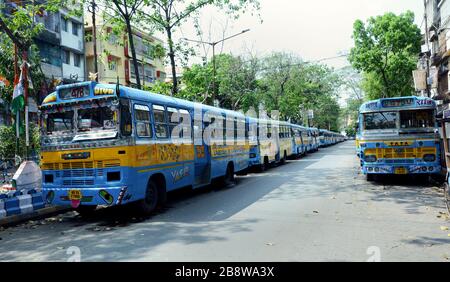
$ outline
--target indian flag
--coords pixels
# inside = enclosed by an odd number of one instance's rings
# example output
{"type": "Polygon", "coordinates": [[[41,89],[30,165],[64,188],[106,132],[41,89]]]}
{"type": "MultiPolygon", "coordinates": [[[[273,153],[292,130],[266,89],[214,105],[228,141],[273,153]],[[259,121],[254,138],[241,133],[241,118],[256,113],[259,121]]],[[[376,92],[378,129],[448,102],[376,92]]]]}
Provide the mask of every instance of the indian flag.
{"type": "Polygon", "coordinates": [[[11,107],[12,113],[14,113],[14,114],[24,109],[25,102],[24,95],[24,88],[22,82],[22,73],[20,76],[19,83],[14,87],[13,96],[11,107]]]}

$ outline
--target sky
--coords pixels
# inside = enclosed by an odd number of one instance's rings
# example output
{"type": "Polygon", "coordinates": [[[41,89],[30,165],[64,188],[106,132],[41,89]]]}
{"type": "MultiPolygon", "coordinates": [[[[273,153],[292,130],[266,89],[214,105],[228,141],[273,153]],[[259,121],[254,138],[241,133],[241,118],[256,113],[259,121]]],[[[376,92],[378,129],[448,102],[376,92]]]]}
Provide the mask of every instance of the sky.
{"type": "MultiPolygon", "coordinates": [[[[213,41],[223,38],[223,33],[226,36],[238,33],[245,29],[250,29],[250,31],[226,42],[223,47],[223,52],[239,55],[250,51],[262,57],[274,51],[283,51],[295,53],[307,61],[313,61],[336,56],[348,52],[352,46],[352,31],[354,21],[358,19],[365,20],[372,16],[380,15],[386,12],[401,13],[411,9],[416,15],[416,22],[420,27],[423,17],[423,0],[317,0],[313,1],[301,0],[260,0],[261,5],[260,18],[253,16],[248,12],[236,20],[227,20],[223,13],[213,8],[205,9],[201,15],[201,25],[207,41],[213,41]]],[[[191,24],[186,24],[178,34],[178,37],[184,37],[199,40],[191,24]]],[[[348,64],[346,58],[327,60],[322,62],[338,69],[348,64]]],[[[203,57],[206,51],[199,49],[199,55],[203,57]]],[[[208,58],[213,54],[210,49],[207,53],[208,58]]],[[[201,59],[192,59],[191,63],[195,63],[201,59]]]]}

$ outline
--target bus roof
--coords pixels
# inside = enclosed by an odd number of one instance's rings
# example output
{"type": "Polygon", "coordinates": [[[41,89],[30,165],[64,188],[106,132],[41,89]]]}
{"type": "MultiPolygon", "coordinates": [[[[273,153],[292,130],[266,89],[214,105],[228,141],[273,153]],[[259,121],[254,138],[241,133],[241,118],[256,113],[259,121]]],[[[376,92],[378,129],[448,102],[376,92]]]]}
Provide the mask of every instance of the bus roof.
{"type": "MultiPolygon", "coordinates": [[[[116,84],[105,84],[93,82],[83,82],[80,83],[58,86],[55,91],[46,97],[42,103],[41,108],[47,108],[59,105],[68,105],[88,101],[95,99],[101,99],[113,97],[116,97],[116,84]],[[81,89],[73,93],[66,94],[67,90],[71,90],[73,89],[81,89]],[[89,90],[88,92],[84,93],[80,90],[89,90]]],[[[120,93],[121,97],[143,102],[147,102],[153,104],[162,104],[167,106],[188,109],[194,109],[195,107],[199,107],[207,111],[212,111],[224,113],[230,116],[240,117],[245,118],[244,114],[238,112],[193,102],[155,93],[148,91],[141,90],[119,85],[120,93]]]]}
{"type": "Polygon", "coordinates": [[[434,100],[426,97],[409,96],[407,97],[384,98],[382,99],[374,100],[364,103],[360,108],[359,112],[362,113],[378,112],[383,111],[401,110],[412,109],[432,109],[436,108],[436,104],[434,100]]]}

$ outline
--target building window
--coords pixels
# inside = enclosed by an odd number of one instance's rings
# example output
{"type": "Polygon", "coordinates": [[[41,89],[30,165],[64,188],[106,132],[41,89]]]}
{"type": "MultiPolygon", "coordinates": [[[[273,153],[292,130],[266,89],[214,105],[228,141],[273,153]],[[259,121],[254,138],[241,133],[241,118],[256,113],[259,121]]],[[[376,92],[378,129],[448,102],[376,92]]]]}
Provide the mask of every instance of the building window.
{"type": "Polygon", "coordinates": [[[116,71],[117,69],[117,61],[113,58],[110,56],[108,58],[108,69],[112,71],[116,71]]]}
{"type": "Polygon", "coordinates": [[[62,53],[62,60],[64,64],[66,64],[70,65],[70,52],[66,50],[63,50],[62,53]]]}
{"type": "Polygon", "coordinates": [[[78,36],[79,34],[79,24],[74,22],[72,22],[72,31],[73,35],[78,36]]]}
{"type": "Polygon", "coordinates": [[[67,20],[63,17],[65,16],[62,16],[61,19],[61,29],[66,32],[67,32],[68,28],[67,26],[68,24],[67,20]]]}
{"type": "Polygon", "coordinates": [[[74,66],[76,67],[80,67],[81,61],[81,56],[78,54],[74,54],[74,66]]]}
{"type": "Polygon", "coordinates": [[[93,35],[92,31],[88,30],[90,31],[85,31],[85,41],[88,42],[92,42],[93,40],[93,35]]]}

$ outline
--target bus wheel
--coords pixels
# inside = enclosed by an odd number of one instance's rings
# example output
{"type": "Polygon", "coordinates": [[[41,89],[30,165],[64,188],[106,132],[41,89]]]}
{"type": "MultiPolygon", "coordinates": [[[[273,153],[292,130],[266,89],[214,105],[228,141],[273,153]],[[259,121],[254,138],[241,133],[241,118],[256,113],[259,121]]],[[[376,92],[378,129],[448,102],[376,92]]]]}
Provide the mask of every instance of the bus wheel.
{"type": "Polygon", "coordinates": [[[270,169],[270,164],[269,159],[267,156],[264,158],[264,162],[262,166],[263,170],[264,171],[268,171],[266,170],[270,169]]]}
{"type": "Polygon", "coordinates": [[[137,202],[137,207],[139,211],[140,212],[145,215],[150,215],[156,208],[158,204],[158,190],[157,186],[153,180],[150,180],[147,186],[146,192],[145,194],[145,198],[137,202]]]}
{"type": "Polygon", "coordinates": [[[97,208],[97,205],[84,205],[76,208],[75,211],[82,217],[88,217],[92,216],[97,208]]]}
{"type": "Polygon", "coordinates": [[[283,165],[286,163],[287,157],[286,152],[284,152],[283,157],[280,161],[280,164],[283,165]]]}
{"type": "Polygon", "coordinates": [[[227,170],[225,175],[223,179],[223,183],[224,187],[229,187],[235,184],[235,180],[234,171],[232,164],[228,164],[227,170]]]}

